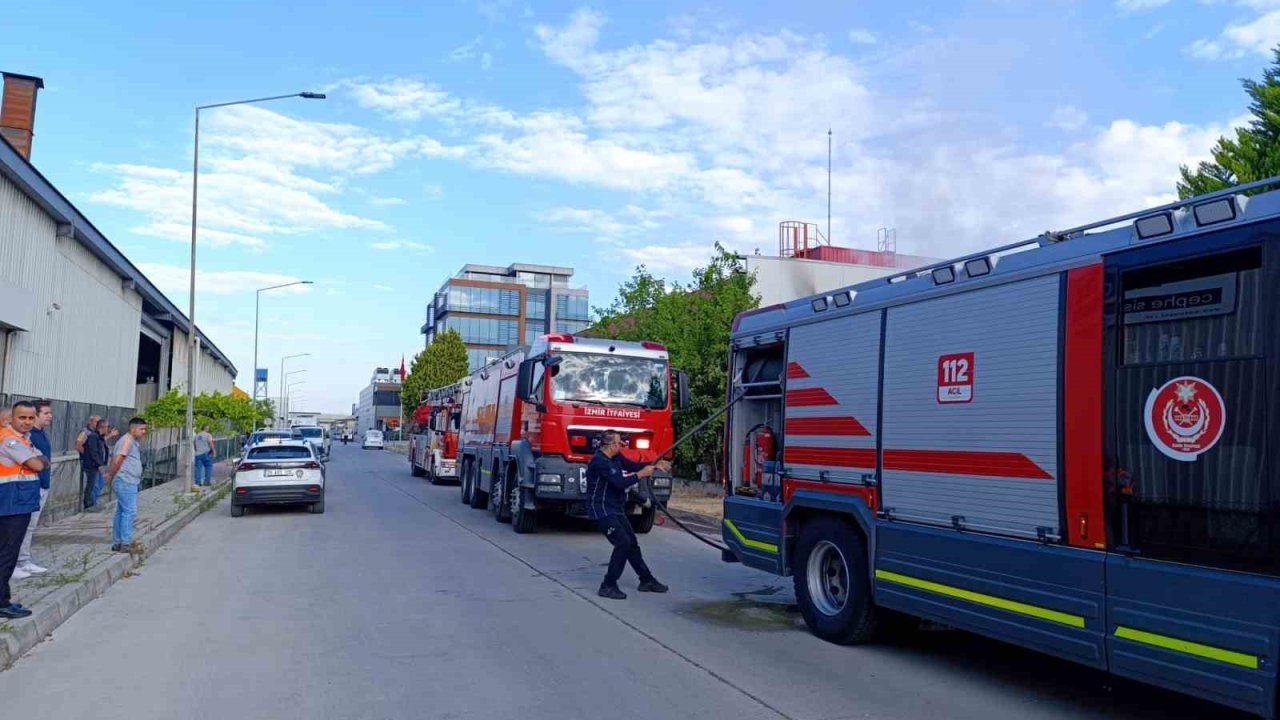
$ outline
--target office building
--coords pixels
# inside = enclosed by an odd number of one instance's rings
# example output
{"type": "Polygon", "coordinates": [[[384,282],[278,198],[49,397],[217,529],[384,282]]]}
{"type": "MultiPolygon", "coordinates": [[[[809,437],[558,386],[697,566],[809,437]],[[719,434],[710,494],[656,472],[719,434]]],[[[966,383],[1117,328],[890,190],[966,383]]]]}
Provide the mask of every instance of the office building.
{"type": "Polygon", "coordinates": [[[467,347],[470,368],[474,370],[512,347],[530,343],[539,335],[547,333],[576,333],[590,326],[590,312],[587,288],[571,288],[572,268],[516,263],[506,267],[469,264],[444,283],[427,304],[425,322],[421,329],[428,346],[438,333],[451,329],[458,331],[467,347]]]}
{"type": "Polygon", "coordinates": [[[370,429],[384,431],[395,429],[400,426],[402,408],[400,399],[402,379],[397,368],[376,367],[369,384],[360,391],[358,403],[353,407],[356,431],[361,434],[370,429]]]}

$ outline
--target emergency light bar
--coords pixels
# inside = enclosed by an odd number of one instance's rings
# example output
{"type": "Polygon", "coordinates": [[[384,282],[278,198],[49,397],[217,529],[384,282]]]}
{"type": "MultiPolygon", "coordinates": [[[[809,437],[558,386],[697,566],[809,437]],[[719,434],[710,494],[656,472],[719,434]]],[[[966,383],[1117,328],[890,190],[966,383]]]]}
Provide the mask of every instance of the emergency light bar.
{"type": "Polygon", "coordinates": [[[1140,239],[1147,239],[1173,233],[1174,227],[1171,213],[1166,212],[1137,219],[1133,225],[1140,239]]]}
{"type": "Polygon", "coordinates": [[[1193,211],[1198,226],[1215,224],[1235,219],[1236,215],[1236,206],[1233,196],[1220,199],[1194,206],[1193,211]]]}

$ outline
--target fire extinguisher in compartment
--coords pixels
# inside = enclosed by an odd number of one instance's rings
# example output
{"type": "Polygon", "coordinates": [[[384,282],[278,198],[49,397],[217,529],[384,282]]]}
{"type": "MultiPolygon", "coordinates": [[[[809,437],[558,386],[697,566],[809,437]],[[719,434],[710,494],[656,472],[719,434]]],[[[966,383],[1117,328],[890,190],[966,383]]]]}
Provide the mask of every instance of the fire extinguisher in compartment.
{"type": "Polygon", "coordinates": [[[747,433],[744,445],[743,468],[743,485],[754,487],[758,493],[762,485],[765,463],[774,460],[775,449],[774,432],[768,425],[761,424],[754,427],[747,433]]]}

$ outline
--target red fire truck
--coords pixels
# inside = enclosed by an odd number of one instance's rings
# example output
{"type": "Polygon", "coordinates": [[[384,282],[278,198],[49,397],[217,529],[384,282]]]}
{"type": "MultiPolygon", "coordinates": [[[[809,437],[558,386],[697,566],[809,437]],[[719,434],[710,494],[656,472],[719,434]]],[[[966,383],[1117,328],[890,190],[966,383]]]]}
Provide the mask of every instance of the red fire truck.
{"type": "Polygon", "coordinates": [[[1275,179],[1108,220],[741,315],[734,322],[731,351],[732,406],[726,426],[730,494],[724,504],[723,536],[735,560],[772,573],[791,576],[804,619],[814,634],[836,643],[864,642],[897,625],[885,619],[915,615],[1269,717],[1274,716],[1280,651],[1280,413],[1280,190],[1245,196],[1280,184],[1275,179]]]}
{"type": "Polygon", "coordinates": [[[423,394],[422,403],[414,410],[413,419],[415,431],[410,440],[408,456],[412,474],[418,477],[426,477],[429,483],[434,484],[457,478],[457,454],[461,413],[461,383],[456,383],[452,385],[427,391],[423,394]]]}
{"type": "MultiPolygon", "coordinates": [[[[476,509],[488,507],[498,521],[511,523],[517,533],[533,532],[538,512],[558,512],[585,516],[586,468],[604,430],[619,430],[628,456],[640,461],[656,459],[655,453],[673,443],[672,409],[687,402],[687,379],[683,373],[670,370],[667,350],[661,344],[583,338],[562,334],[540,336],[531,346],[513,351],[475,372],[461,382],[461,500],[476,509]]],[[[654,522],[654,507],[642,507],[642,496],[633,490],[627,509],[636,532],[649,532],[654,522]]],[[[661,503],[671,495],[671,476],[656,472],[651,481],[652,491],[661,503]]]]}

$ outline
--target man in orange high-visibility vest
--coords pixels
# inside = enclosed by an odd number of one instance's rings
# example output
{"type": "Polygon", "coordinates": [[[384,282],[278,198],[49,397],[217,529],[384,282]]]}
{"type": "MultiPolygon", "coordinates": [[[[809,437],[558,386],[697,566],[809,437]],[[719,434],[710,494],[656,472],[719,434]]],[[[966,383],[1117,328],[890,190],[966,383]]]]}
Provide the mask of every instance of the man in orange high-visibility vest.
{"type": "Polygon", "coordinates": [[[31,611],[12,601],[10,582],[32,513],[40,508],[40,489],[39,472],[48,465],[48,460],[33,447],[27,436],[37,419],[35,403],[21,400],[13,406],[11,426],[0,428],[0,618],[22,618],[30,615],[31,611]]]}

